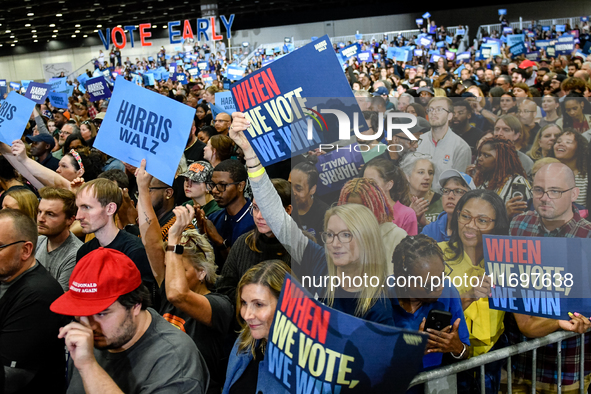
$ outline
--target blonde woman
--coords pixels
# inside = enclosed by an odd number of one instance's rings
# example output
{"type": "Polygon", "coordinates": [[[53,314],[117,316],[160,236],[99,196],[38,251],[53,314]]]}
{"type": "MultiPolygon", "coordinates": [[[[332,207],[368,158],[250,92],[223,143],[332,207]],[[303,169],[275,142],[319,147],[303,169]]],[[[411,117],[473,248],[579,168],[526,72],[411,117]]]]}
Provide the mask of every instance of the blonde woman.
{"type": "Polygon", "coordinates": [[[229,132],[230,136],[243,151],[245,155],[253,193],[263,217],[273,233],[291,255],[293,267],[302,271],[302,284],[314,292],[318,293],[324,303],[342,312],[382,324],[393,325],[392,306],[386,297],[385,288],[381,286],[386,277],[386,268],[387,260],[378,222],[370,209],[358,204],[347,204],[331,208],[326,212],[324,222],[324,232],[320,235],[325,247],[317,244],[305,236],[291,217],[284,209],[278,194],[251,146],[242,132],[250,126],[243,113],[233,113],[234,123],[229,132]],[[351,282],[346,281],[334,286],[320,280],[326,276],[351,277],[351,282]],[[372,285],[360,283],[352,279],[365,276],[376,277],[380,284],[372,285]]]}
{"type": "Polygon", "coordinates": [[[16,189],[6,193],[2,202],[1,209],[9,208],[21,211],[29,217],[35,222],[37,222],[37,216],[39,201],[36,195],[31,191],[27,189],[16,189]]]}
{"type": "Polygon", "coordinates": [[[536,161],[546,157],[550,156],[555,142],[557,137],[562,131],[560,127],[553,123],[549,123],[542,127],[537,134],[533,142],[532,146],[530,150],[527,154],[532,160],[536,161]]]}

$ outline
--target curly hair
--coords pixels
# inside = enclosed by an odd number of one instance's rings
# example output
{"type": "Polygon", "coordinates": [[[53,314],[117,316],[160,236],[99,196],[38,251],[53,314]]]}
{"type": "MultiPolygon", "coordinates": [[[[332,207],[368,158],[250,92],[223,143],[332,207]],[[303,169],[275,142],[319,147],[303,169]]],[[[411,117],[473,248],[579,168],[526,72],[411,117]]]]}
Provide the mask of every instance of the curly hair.
{"type": "Polygon", "coordinates": [[[395,275],[400,275],[409,274],[416,266],[415,262],[419,259],[437,255],[443,262],[444,259],[443,252],[434,239],[424,234],[419,234],[412,236],[406,236],[395,248],[392,258],[392,263],[394,266],[394,271],[395,275]]]}
{"type": "MultiPolygon", "coordinates": [[[[587,174],[588,164],[588,148],[589,144],[585,137],[571,128],[567,128],[556,136],[556,141],[564,135],[571,135],[573,136],[577,146],[575,151],[576,163],[576,167],[582,177],[587,174]]],[[[550,152],[549,157],[555,157],[554,148],[550,152]]]]}
{"type": "Polygon", "coordinates": [[[380,224],[393,221],[392,207],[390,207],[384,193],[374,180],[367,178],[356,178],[348,181],[342,188],[337,205],[341,206],[348,203],[350,197],[357,196],[361,199],[363,205],[370,209],[380,224]]]}
{"type": "Polygon", "coordinates": [[[480,186],[488,181],[487,189],[493,191],[502,187],[510,176],[521,175],[526,178],[526,175],[514,145],[508,140],[499,136],[494,136],[485,140],[478,149],[477,157],[481,155],[482,148],[487,145],[494,149],[497,153],[495,170],[490,173],[486,173],[478,172],[475,177],[474,181],[476,186],[480,186]]]}

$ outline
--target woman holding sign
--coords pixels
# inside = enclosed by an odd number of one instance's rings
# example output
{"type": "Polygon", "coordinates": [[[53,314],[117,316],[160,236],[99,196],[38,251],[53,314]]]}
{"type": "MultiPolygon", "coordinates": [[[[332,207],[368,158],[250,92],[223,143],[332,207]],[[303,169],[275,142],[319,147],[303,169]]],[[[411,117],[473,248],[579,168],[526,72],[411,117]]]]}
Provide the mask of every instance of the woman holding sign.
{"type": "MultiPolygon", "coordinates": [[[[469,353],[472,357],[507,346],[507,340],[504,335],[504,312],[490,309],[488,298],[491,292],[491,279],[485,271],[483,234],[508,235],[509,221],[503,200],[494,191],[478,189],[467,192],[458,202],[454,210],[451,224],[452,234],[449,241],[438,243],[444,253],[445,260],[452,270],[449,275],[460,294],[466,322],[470,333],[470,345],[469,353]]],[[[485,384],[487,393],[499,393],[502,362],[488,363],[485,368],[485,384]]],[[[465,392],[480,392],[480,379],[473,370],[458,374],[459,384],[465,392]]]]}
{"type": "Polygon", "coordinates": [[[253,193],[263,217],[273,233],[286,248],[292,258],[292,268],[296,263],[301,272],[302,284],[320,294],[324,303],[335,309],[360,318],[388,325],[393,325],[391,304],[387,299],[385,288],[381,286],[386,277],[386,256],[377,219],[367,207],[356,204],[347,204],[329,209],[325,215],[324,231],[321,235],[324,247],[317,244],[305,236],[291,217],[285,210],[275,189],[243,131],[247,129],[250,125],[243,113],[233,113],[234,122],[229,131],[229,135],[244,152],[253,193]],[[364,276],[368,278],[377,277],[373,284],[360,282],[364,276]]]}

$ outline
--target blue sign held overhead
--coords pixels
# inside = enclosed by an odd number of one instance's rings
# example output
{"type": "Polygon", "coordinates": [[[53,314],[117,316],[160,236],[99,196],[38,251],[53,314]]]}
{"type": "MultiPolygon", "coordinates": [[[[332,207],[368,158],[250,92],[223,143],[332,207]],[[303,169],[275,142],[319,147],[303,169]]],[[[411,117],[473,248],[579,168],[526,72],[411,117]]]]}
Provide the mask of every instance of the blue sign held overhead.
{"type": "Polygon", "coordinates": [[[10,146],[13,141],[21,138],[35,106],[35,102],[13,91],[8,94],[6,99],[0,103],[0,141],[5,143],[10,146]]]}
{"type": "Polygon", "coordinates": [[[243,77],[246,70],[247,69],[242,67],[231,65],[227,68],[228,79],[233,80],[239,80],[243,77]]]}
{"type": "Polygon", "coordinates": [[[12,90],[14,90],[19,91],[21,87],[22,86],[18,83],[14,82],[9,82],[9,85],[12,90]]]}
{"type": "Polygon", "coordinates": [[[571,35],[564,34],[556,39],[557,41],[554,46],[557,55],[570,55],[574,49],[575,45],[575,37],[571,35]]]}
{"type": "Polygon", "coordinates": [[[355,43],[351,45],[344,48],[340,51],[340,53],[346,61],[352,58],[357,56],[361,51],[361,46],[357,43],[355,43]]]}
{"type": "Polygon", "coordinates": [[[90,79],[86,82],[86,88],[88,93],[90,97],[90,101],[93,102],[111,97],[111,91],[105,78],[101,76],[102,77],[98,77],[90,79]]]}
{"type": "Polygon", "coordinates": [[[357,57],[358,57],[359,62],[370,62],[374,59],[372,57],[372,52],[368,51],[362,51],[364,52],[360,52],[357,57]]]}
{"type": "Polygon", "coordinates": [[[68,96],[66,93],[50,92],[48,96],[49,99],[52,106],[56,108],[68,109],[68,96]]]}
{"type": "Polygon", "coordinates": [[[29,98],[38,104],[44,104],[48,94],[50,91],[51,85],[44,84],[35,82],[30,82],[25,93],[25,97],[29,98]]]}
{"type": "Polygon", "coordinates": [[[566,28],[566,25],[556,25],[556,32],[565,32],[566,28]]]}
{"type": "Polygon", "coordinates": [[[425,13],[421,16],[426,19],[431,17],[431,14],[428,12],[425,13]]]}
{"type": "Polygon", "coordinates": [[[142,88],[120,77],[116,82],[107,113],[101,127],[101,131],[95,140],[94,147],[122,161],[138,167],[142,159],[147,158],[147,171],[155,177],[168,185],[172,185],[174,177],[188,138],[195,113],[195,109],[157,93],[142,88]]]}
{"type": "Polygon", "coordinates": [[[179,82],[183,85],[185,85],[189,82],[187,77],[185,73],[175,73],[174,75],[174,79],[178,82],[179,82]]]}
{"type": "Polygon", "coordinates": [[[518,56],[526,53],[527,51],[524,43],[522,42],[518,42],[509,48],[510,51],[513,57],[518,56]]]}
{"type": "Polygon", "coordinates": [[[66,90],[67,80],[66,76],[61,78],[53,78],[47,83],[51,86],[50,90],[54,92],[60,92],[66,90]]]}
{"type": "Polygon", "coordinates": [[[226,91],[228,92],[223,92],[215,93],[215,100],[216,106],[220,108],[222,111],[227,113],[231,115],[237,111],[230,91],[226,91]]]}
{"type": "Polygon", "coordinates": [[[507,13],[507,9],[498,9],[498,13],[499,17],[501,15],[506,15],[507,13]]]}

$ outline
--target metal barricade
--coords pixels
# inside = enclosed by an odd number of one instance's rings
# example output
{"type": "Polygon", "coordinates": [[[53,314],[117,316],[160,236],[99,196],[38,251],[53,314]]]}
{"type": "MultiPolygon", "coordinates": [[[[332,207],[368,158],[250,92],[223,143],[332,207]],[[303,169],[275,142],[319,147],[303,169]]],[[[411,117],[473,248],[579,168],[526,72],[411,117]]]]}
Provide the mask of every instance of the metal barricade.
{"type": "MultiPolygon", "coordinates": [[[[511,357],[526,352],[532,351],[532,393],[535,393],[536,379],[536,363],[537,349],[550,344],[558,343],[557,368],[557,376],[562,376],[562,358],[561,347],[562,341],[580,335],[581,337],[579,394],[584,394],[584,370],[585,353],[584,334],[560,331],[552,333],[544,337],[534,339],[490,352],[447,366],[418,374],[411,383],[410,387],[420,384],[424,384],[424,394],[457,394],[457,374],[461,372],[476,368],[480,368],[481,393],[485,394],[484,376],[485,365],[497,361],[507,359],[507,376],[508,394],[512,394],[512,380],[511,357]]],[[[562,387],[560,379],[557,383],[557,393],[561,394],[562,387]]]]}

